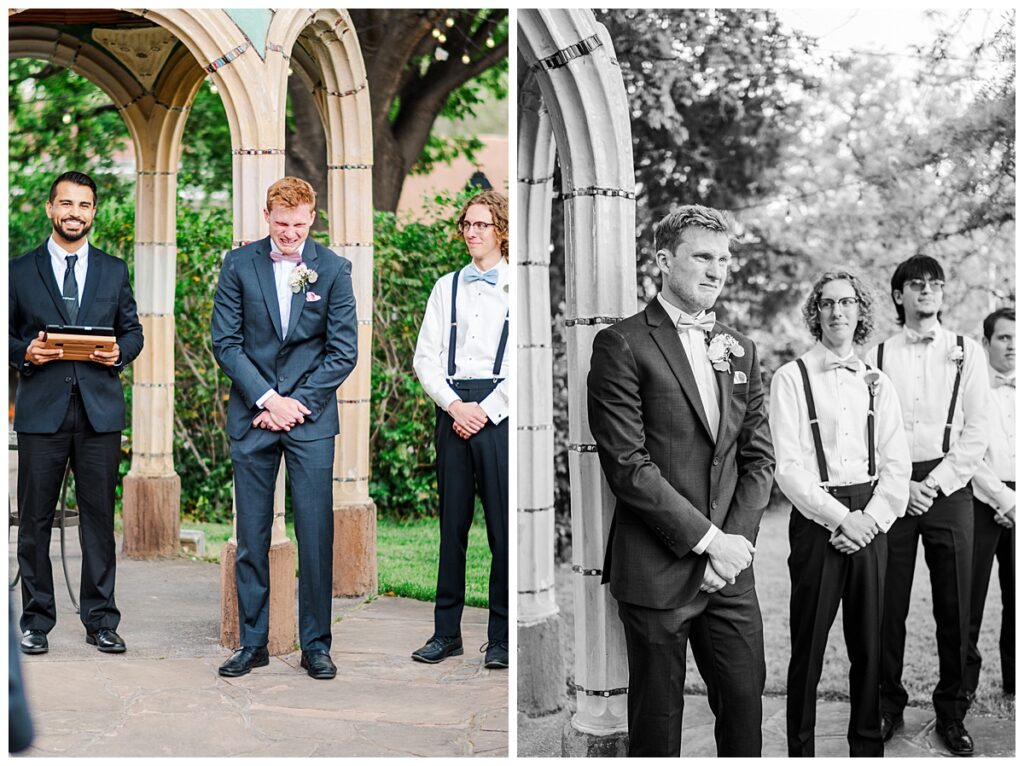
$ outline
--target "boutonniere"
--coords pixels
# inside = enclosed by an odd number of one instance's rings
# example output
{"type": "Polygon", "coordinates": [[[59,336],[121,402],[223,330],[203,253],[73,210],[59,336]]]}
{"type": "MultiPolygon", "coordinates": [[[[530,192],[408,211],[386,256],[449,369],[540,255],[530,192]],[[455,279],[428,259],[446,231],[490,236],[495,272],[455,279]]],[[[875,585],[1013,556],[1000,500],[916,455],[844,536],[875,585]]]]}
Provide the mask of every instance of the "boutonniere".
{"type": "Polygon", "coordinates": [[[717,372],[731,371],[731,358],[744,356],[744,351],[735,337],[725,333],[720,333],[710,340],[707,351],[708,358],[717,372]]]}
{"type": "Polygon", "coordinates": [[[877,370],[868,368],[864,373],[863,378],[867,385],[869,392],[872,397],[876,397],[878,395],[880,383],[880,374],[877,370]]]}
{"type": "Polygon", "coordinates": [[[948,352],[947,359],[955,364],[958,372],[962,371],[964,360],[964,350],[959,346],[955,346],[948,352]]]}
{"type": "Polygon", "coordinates": [[[289,279],[289,283],[293,293],[297,293],[305,291],[309,286],[317,281],[318,276],[317,272],[307,267],[304,263],[300,263],[293,271],[289,279]]]}

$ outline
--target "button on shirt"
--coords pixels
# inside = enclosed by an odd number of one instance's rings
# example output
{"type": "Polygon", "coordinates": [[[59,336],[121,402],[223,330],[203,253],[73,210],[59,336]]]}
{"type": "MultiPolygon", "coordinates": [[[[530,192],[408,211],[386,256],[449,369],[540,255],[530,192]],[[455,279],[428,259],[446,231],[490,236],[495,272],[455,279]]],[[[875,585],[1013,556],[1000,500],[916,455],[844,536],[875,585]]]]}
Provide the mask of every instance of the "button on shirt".
{"type": "MultiPolygon", "coordinates": [[[[900,401],[909,450],[913,463],[943,458],[943,438],[957,367],[950,357],[957,348],[956,334],[935,324],[936,336],[932,342],[910,343],[907,328],[884,342],[882,369],[890,376],[900,401]]],[[[946,496],[966,485],[976,472],[988,445],[990,392],[986,373],[987,359],[979,343],[965,336],[963,368],[957,404],[954,409],[949,452],[930,473],[946,496]]],[[[866,350],[863,358],[872,366],[877,365],[877,346],[866,350]]]]}
{"type": "Polygon", "coordinates": [[[47,242],[47,249],[51,257],[51,264],[56,282],[58,294],[62,292],[66,267],[66,257],[72,254],[77,255],[78,259],[74,268],[74,272],[78,288],[79,303],[84,292],[85,281],[87,276],[89,247],[87,238],[83,238],[77,250],[66,251],[54,242],[52,235],[47,242]]]}
{"type": "MultiPolygon", "coordinates": [[[[853,355],[840,359],[820,342],[801,357],[806,365],[820,430],[830,487],[871,482],[868,459],[867,418],[870,401],[868,384],[865,378],[866,366],[853,355]],[[857,372],[842,368],[827,369],[835,361],[856,363],[857,372]]],[[[776,479],[780,488],[801,514],[831,531],[835,531],[851,511],[823,488],[810,423],[809,412],[801,374],[794,360],[776,371],[771,384],[769,417],[776,458],[776,479]]],[[[879,377],[875,406],[875,438],[877,486],[863,511],[874,519],[882,531],[887,531],[898,516],[904,515],[908,503],[911,465],[899,402],[891,380],[883,372],[879,377]]]]}
{"type": "Polygon", "coordinates": [[[996,384],[996,371],[989,365],[988,374],[992,389],[991,396],[993,405],[990,431],[990,443],[972,483],[974,497],[987,504],[1002,516],[1015,506],[1015,491],[1006,486],[1005,481],[1015,481],[1015,387],[996,384]]]}
{"type": "MultiPolygon", "coordinates": [[[[448,354],[450,331],[452,279],[460,279],[456,300],[457,320],[455,370],[454,379],[461,380],[494,378],[493,367],[508,309],[509,299],[508,285],[509,265],[500,257],[496,266],[498,277],[495,286],[481,279],[466,283],[461,269],[438,280],[432,289],[418,337],[413,364],[416,374],[427,393],[436,404],[446,411],[451,404],[461,399],[448,384],[448,354]]],[[[508,384],[510,349],[507,345],[498,377],[502,379],[491,393],[479,403],[491,422],[500,424],[509,414],[508,384]]],[[[465,268],[482,274],[471,262],[465,268]]]]}

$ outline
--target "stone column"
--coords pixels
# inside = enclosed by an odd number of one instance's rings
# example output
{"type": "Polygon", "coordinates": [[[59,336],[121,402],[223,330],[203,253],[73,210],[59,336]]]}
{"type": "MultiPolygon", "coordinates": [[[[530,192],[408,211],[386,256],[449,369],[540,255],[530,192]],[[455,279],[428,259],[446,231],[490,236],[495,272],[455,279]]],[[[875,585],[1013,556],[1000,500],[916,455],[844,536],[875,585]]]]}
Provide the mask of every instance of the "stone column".
{"type": "Polygon", "coordinates": [[[552,361],[549,282],[551,215],[555,146],[548,113],[532,76],[520,88],[518,120],[518,218],[516,225],[519,245],[517,314],[518,421],[517,518],[517,633],[518,647],[517,682],[519,711],[534,717],[562,709],[565,702],[565,668],[559,638],[559,612],[555,598],[554,437],[552,411],[552,361]]]}

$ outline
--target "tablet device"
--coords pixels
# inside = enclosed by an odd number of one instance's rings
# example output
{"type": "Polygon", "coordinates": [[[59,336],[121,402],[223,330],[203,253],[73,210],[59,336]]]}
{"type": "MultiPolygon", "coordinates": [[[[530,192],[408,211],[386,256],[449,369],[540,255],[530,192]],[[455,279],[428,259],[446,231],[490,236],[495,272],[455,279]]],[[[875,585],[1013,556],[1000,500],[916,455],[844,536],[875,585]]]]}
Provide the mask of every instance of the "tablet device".
{"type": "Polygon", "coordinates": [[[67,325],[47,325],[44,340],[44,347],[50,349],[64,349],[63,360],[78,361],[90,361],[91,354],[96,350],[111,351],[116,341],[113,327],[98,327],[67,325]]]}

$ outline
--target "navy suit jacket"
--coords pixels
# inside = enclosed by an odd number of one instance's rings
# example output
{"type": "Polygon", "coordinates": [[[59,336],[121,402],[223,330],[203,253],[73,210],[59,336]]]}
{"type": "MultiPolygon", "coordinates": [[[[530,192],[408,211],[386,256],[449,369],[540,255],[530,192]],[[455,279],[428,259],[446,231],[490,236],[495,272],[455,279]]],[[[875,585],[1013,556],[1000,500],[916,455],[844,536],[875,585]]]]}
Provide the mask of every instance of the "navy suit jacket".
{"type": "MultiPolygon", "coordinates": [[[[726,332],[738,340],[745,355],[731,358],[731,371],[716,372],[721,411],[718,433],[712,437],[695,379],[675,327],[661,303],[654,299],[645,310],[596,334],[588,380],[588,415],[604,475],[617,499],[602,575],[617,600],[662,610],[684,606],[698,595],[708,557],[691,551],[714,524],[724,532],[743,535],[753,543],[770,496],[774,458],[756,349],[751,340],[717,322],[711,336],[726,332]],[[733,373],[743,372],[740,382],[733,373]]],[[[752,565],[722,590],[723,595],[738,595],[754,587],[752,565]]]]}
{"type": "Polygon", "coordinates": [[[357,322],[350,261],[307,238],[302,253],[303,263],[318,274],[316,282],[293,295],[287,337],[281,338],[281,320],[270,250],[270,236],[229,252],[225,257],[214,298],[211,326],[214,357],[232,382],[227,415],[227,432],[232,439],[240,439],[246,434],[259,410],[255,402],[270,389],[298,400],[312,412],[288,434],[293,438],[306,441],[334,436],[339,430],[335,391],[353,370],[357,360],[357,322]],[[320,300],[307,300],[307,291],[318,295],[320,300]]]}
{"type": "Polygon", "coordinates": [[[121,431],[126,425],[125,400],[119,375],[142,351],[144,338],[125,262],[89,245],[88,268],[75,325],[113,327],[121,354],[118,364],[110,367],[94,362],[53,361],[37,366],[24,361],[27,347],[48,324],[70,324],[60,289],[54,277],[50,256],[45,242],[39,248],[9,262],[9,364],[21,375],[17,388],[14,428],[16,432],[52,434],[61,426],[68,407],[74,374],[77,378],[80,395],[92,428],[98,432],[121,431]]]}

